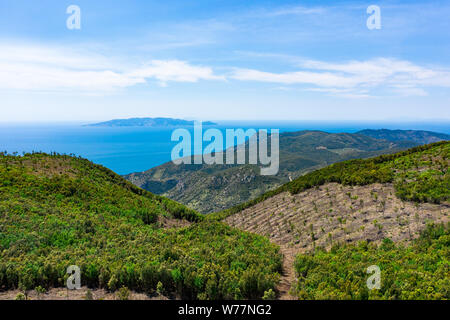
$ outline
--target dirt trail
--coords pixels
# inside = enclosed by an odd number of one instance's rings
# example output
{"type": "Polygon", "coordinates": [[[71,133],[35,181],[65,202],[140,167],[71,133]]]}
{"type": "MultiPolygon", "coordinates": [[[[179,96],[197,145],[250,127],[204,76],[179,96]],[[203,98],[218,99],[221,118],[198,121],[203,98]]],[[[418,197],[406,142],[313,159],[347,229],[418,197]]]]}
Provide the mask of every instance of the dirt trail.
{"type": "Polygon", "coordinates": [[[278,299],[283,300],[295,300],[296,298],[289,293],[292,283],[293,285],[296,281],[294,266],[295,255],[296,251],[294,248],[289,248],[285,245],[281,245],[280,248],[283,255],[283,262],[282,266],[283,268],[283,272],[281,276],[280,282],[277,288],[279,295],[278,299]]]}

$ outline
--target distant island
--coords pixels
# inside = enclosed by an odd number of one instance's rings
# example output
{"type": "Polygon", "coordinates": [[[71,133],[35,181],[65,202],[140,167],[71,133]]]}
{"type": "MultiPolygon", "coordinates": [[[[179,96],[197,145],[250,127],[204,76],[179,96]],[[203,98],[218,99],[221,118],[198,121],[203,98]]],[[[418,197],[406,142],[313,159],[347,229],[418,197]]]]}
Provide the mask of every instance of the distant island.
{"type": "MultiPolygon", "coordinates": [[[[110,127],[127,127],[131,126],[150,127],[169,127],[190,126],[194,126],[194,121],[184,120],[180,119],[166,118],[131,118],[127,119],[116,119],[104,122],[96,123],[92,124],[88,124],[85,126],[110,127]]],[[[218,124],[210,121],[202,122],[202,125],[216,125],[218,124]]]]}
{"type": "Polygon", "coordinates": [[[377,139],[381,139],[398,142],[399,141],[412,141],[421,144],[427,144],[441,141],[446,140],[450,140],[450,135],[442,133],[438,133],[429,131],[417,130],[398,130],[380,129],[376,130],[370,129],[366,129],[356,133],[361,134],[377,139]]]}

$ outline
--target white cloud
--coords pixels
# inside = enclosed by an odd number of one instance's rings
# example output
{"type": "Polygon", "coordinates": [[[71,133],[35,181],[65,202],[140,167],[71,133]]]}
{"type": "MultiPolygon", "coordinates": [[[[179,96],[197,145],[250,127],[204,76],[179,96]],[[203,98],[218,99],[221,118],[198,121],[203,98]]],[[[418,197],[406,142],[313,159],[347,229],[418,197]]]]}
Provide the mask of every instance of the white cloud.
{"type": "Polygon", "coordinates": [[[135,78],[109,70],[97,71],[88,71],[72,70],[67,68],[55,66],[44,66],[14,63],[10,64],[5,64],[0,62],[0,88],[5,89],[34,90],[61,90],[72,89],[84,91],[109,91],[117,88],[121,88],[130,86],[145,82],[143,78],[135,78]]]}
{"type": "Polygon", "coordinates": [[[29,64],[45,66],[62,66],[66,68],[91,69],[112,68],[113,66],[112,61],[101,55],[90,52],[74,51],[69,48],[23,45],[11,45],[5,44],[0,46],[0,63],[19,64],[29,64]]]}
{"type": "Polygon", "coordinates": [[[407,61],[383,58],[379,58],[366,61],[353,61],[342,63],[333,63],[311,60],[304,61],[298,64],[300,71],[279,73],[267,72],[251,69],[235,69],[230,76],[231,78],[244,81],[253,81],[292,85],[298,84],[329,89],[324,91],[335,94],[340,92],[332,91],[339,89],[352,89],[344,95],[355,97],[369,97],[366,93],[360,94],[361,89],[388,88],[393,88],[402,95],[414,95],[423,96],[427,94],[425,90],[426,87],[450,87],[450,71],[440,68],[422,67],[407,61]]]}
{"type": "Polygon", "coordinates": [[[235,69],[231,76],[234,79],[246,81],[254,81],[287,84],[312,84],[327,87],[333,87],[337,86],[342,87],[352,87],[356,85],[356,83],[354,79],[327,72],[325,73],[310,72],[304,71],[281,73],[272,73],[249,69],[235,69]]]}
{"type": "Polygon", "coordinates": [[[365,98],[369,98],[374,97],[369,94],[368,95],[368,90],[359,90],[347,89],[327,88],[309,88],[304,90],[314,92],[320,92],[330,94],[337,97],[346,98],[356,99],[365,98]]]}
{"type": "Polygon", "coordinates": [[[399,86],[395,88],[394,87],[393,92],[396,94],[402,96],[428,96],[428,94],[424,89],[415,87],[401,86],[399,86]]]}
{"type": "Polygon", "coordinates": [[[213,70],[209,67],[193,66],[183,61],[173,60],[154,60],[147,66],[130,73],[130,76],[141,78],[154,78],[164,83],[171,81],[176,82],[196,82],[200,80],[224,80],[224,77],[214,75],[213,70]]]}
{"type": "MultiPolygon", "coordinates": [[[[450,71],[439,67],[424,67],[408,61],[385,58],[380,58],[363,61],[351,61],[340,63],[313,60],[295,59],[290,61],[295,63],[297,70],[279,73],[253,69],[235,68],[225,76],[216,74],[210,66],[193,65],[185,61],[175,60],[152,60],[142,65],[135,65],[89,51],[74,51],[69,49],[40,46],[24,46],[0,45],[0,89],[32,90],[39,91],[69,91],[93,93],[103,93],[147,83],[152,80],[165,87],[172,82],[194,83],[201,81],[213,81],[231,79],[241,81],[262,82],[279,84],[285,88],[295,85],[302,85],[304,90],[350,98],[366,98],[376,96],[372,91],[392,93],[402,96],[427,96],[427,88],[435,87],[450,88],[450,71]]],[[[277,59],[271,56],[266,58],[277,59]]]]}
{"type": "Polygon", "coordinates": [[[77,53],[67,50],[56,48],[29,46],[0,46],[0,89],[37,90],[74,90],[92,92],[107,92],[144,83],[151,79],[157,80],[162,85],[167,85],[167,82],[196,82],[202,80],[220,80],[224,77],[216,76],[210,67],[195,66],[183,61],[173,60],[152,60],[144,66],[137,66],[125,65],[101,55],[89,53],[77,53]]]}

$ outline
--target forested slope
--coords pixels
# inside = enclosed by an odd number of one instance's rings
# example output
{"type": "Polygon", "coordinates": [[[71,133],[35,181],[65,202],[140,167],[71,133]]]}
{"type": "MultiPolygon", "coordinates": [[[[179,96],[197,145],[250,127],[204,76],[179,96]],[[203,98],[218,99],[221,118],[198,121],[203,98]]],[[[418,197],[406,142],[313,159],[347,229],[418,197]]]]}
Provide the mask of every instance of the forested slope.
{"type": "Polygon", "coordinates": [[[281,263],[281,258],[278,247],[270,243],[266,238],[233,229],[221,223],[204,222],[201,215],[173,201],[152,194],[136,187],[111,171],[83,159],[61,155],[33,154],[14,156],[1,154],[0,159],[0,290],[19,288],[29,290],[39,286],[46,288],[65,286],[66,270],[69,265],[78,265],[81,269],[82,284],[94,288],[101,287],[113,291],[123,286],[150,294],[155,291],[159,282],[164,294],[168,296],[198,299],[222,299],[261,298],[266,290],[273,289],[278,280],[281,263]]]}
{"type": "Polygon", "coordinates": [[[382,154],[392,153],[418,145],[418,142],[408,141],[395,142],[377,139],[360,134],[342,133],[330,133],[319,131],[299,131],[280,133],[280,165],[278,174],[271,176],[261,176],[259,165],[231,165],[183,164],[179,165],[169,162],[146,171],[133,173],[123,176],[128,180],[142,188],[180,202],[202,213],[209,213],[228,208],[255,198],[301,175],[340,161],[357,158],[366,158],[382,154]]]}

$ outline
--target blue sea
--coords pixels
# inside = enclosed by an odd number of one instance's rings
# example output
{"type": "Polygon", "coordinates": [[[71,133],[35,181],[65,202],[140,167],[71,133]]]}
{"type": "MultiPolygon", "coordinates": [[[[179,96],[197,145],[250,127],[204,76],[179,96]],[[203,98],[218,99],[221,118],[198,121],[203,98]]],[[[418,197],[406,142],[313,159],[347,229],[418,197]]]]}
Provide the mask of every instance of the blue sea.
{"type": "MultiPolygon", "coordinates": [[[[3,123],[0,127],[0,150],[12,153],[17,153],[36,151],[65,153],[84,157],[96,163],[103,165],[120,174],[144,171],[171,160],[171,150],[178,142],[171,141],[171,134],[175,128],[121,127],[90,127],[80,123],[23,124],[3,123]]],[[[223,132],[228,128],[233,129],[241,128],[268,129],[279,129],[280,132],[306,130],[320,130],[328,132],[347,132],[352,133],[364,129],[405,129],[426,130],[450,134],[450,122],[424,122],[420,123],[406,122],[401,123],[387,122],[334,122],[300,121],[252,122],[220,121],[217,126],[212,126],[223,132]]],[[[211,126],[204,126],[204,131],[211,126]]],[[[186,128],[193,132],[192,128],[186,128]]]]}

